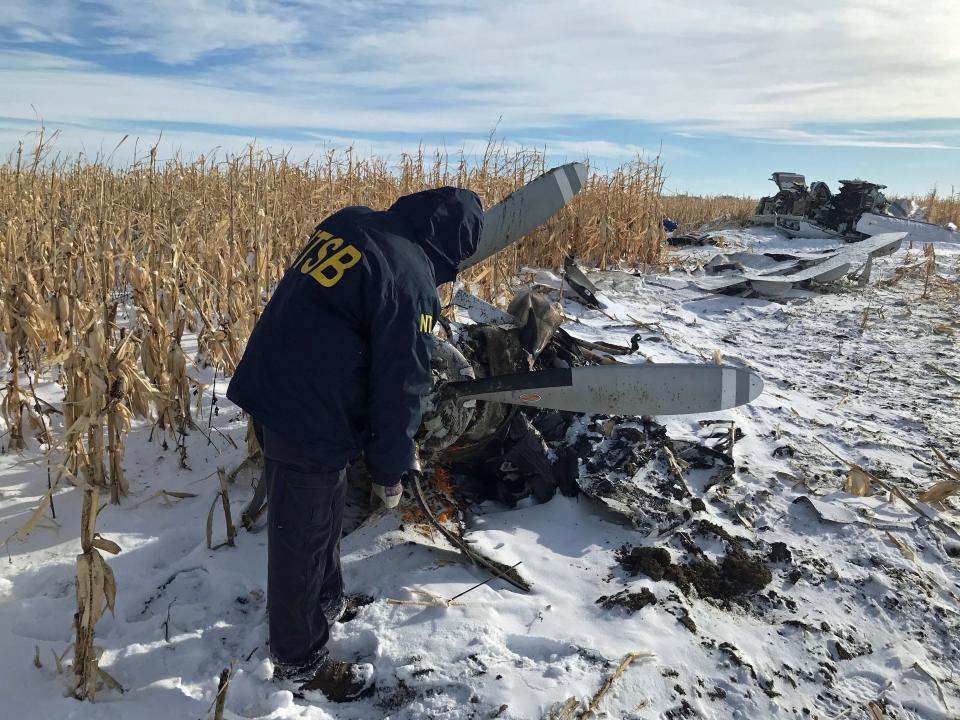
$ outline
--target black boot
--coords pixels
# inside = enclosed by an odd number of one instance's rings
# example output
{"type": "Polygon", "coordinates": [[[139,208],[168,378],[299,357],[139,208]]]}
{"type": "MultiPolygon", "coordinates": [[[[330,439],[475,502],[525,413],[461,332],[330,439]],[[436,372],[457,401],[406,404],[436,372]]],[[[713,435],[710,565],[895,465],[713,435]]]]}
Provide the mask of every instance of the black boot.
{"type": "Polygon", "coordinates": [[[323,612],[327,620],[328,625],[331,626],[338,622],[345,612],[347,608],[347,596],[341,595],[334,603],[323,603],[323,612]]]}
{"type": "Polygon", "coordinates": [[[331,702],[348,702],[372,695],[375,688],[373,666],[366,663],[350,663],[327,658],[321,665],[313,678],[300,686],[301,692],[319,691],[331,702]]]}
{"type": "Polygon", "coordinates": [[[330,605],[325,605],[323,609],[324,613],[330,626],[338,622],[345,623],[349,622],[355,618],[360,608],[373,603],[374,599],[370,596],[362,594],[347,594],[340,597],[338,601],[330,605]]]}

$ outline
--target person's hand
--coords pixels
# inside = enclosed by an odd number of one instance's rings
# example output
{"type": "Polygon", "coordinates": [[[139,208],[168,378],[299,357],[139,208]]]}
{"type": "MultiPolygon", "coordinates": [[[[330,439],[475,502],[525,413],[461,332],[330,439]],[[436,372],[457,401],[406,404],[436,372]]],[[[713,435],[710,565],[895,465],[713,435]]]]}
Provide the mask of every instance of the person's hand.
{"type": "Polygon", "coordinates": [[[388,486],[384,486],[377,483],[372,483],[372,496],[379,499],[387,509],[391,509],[396,508],[399,503],[403,490],[403,486],[401,482],[397,482],[396,484],[388,486]]]}

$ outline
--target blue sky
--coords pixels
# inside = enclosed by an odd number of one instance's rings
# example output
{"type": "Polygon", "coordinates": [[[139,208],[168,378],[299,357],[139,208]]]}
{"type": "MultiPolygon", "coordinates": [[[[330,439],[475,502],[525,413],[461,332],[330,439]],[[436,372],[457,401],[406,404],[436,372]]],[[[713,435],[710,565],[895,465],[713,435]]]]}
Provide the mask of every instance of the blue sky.
{"type": "MultiPolygon", "coordinates": [[[[960,192],[960,4],[950,0],[812,0],[788,4],[757,0],[550,0],[455,2],[448,0],[137,0],[47,0],[40,10],[35,0],[4,0],[0,8],[0,151],[5,157],[22,139],[29,147],[39,120],[58,133],[57,148],[64,154],[111,152],[123,136],[139,137],[141,150],[163,133],[160,155],[242,151],[249,141],[302,158],[332,146],[393,157],[422,145],[469,153],[481,151],[492,128],[510,145],[545,148],[552,161],[589,157],[596,167],[609,168],[639,155],[661,154],[671,191],[760,195],[774,187],[767,179],[773,170],[793,170],[829,182],[859,176],[889,185],[893,193],[960,192]]],[[[134,150],[129,139],[116,154],[121,162],[134,150]]]]}

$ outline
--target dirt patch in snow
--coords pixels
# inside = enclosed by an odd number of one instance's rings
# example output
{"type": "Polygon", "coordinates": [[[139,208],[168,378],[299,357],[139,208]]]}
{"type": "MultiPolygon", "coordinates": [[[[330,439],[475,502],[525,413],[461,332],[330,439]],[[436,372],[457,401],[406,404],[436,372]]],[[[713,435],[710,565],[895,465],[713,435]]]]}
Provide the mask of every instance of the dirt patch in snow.
{"type": "Polygon", "coordinates": [[[699,596],[727,601],[756,593],[771,582],[772,574],[763,558],[749,554],[739,541],[723,532],[728,540],[727,554],[718,563],[703,555],[692,559],[682,564],[673,563],[669,550],[661,547],[623,547],[616,554],[618,563],[632,575],[642,575],[656,581],[667,580],[673,583],[686,595],[693,587],[699,596]]]}
{"type": "Polygon", "coordinates": [[[632,592],[624,590],[610,596],[602,596],[595,602],[605,609],[623,608],[631,613],[636,612],[649,605],[656,604],[657,600],[654,594],[648,588],[644,588],[637,592],[632,592]]]}

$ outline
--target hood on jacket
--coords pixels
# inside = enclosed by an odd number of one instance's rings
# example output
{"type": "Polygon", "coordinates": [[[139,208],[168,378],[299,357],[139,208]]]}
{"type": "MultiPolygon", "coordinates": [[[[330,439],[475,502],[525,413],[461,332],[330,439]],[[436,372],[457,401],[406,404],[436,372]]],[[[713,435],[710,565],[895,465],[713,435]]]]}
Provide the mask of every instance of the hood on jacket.
{"type": "Polygon", "coordinates": [[[470,190],[450,187],[441,187],[400,197],[388,210],[402,215],[413,228],[415,235],[413,239],[425,252],[433,267],[437,285],[454,280],[460,263],[475,252],[479,241],[483,220],[483,213],[479,197],[470,190]]]}

